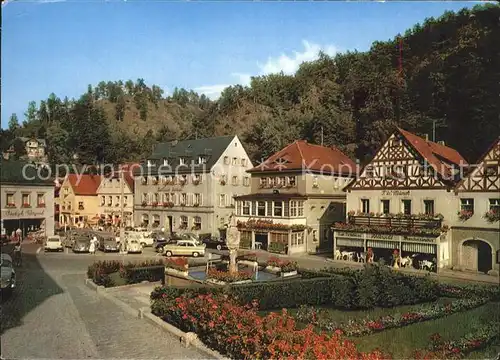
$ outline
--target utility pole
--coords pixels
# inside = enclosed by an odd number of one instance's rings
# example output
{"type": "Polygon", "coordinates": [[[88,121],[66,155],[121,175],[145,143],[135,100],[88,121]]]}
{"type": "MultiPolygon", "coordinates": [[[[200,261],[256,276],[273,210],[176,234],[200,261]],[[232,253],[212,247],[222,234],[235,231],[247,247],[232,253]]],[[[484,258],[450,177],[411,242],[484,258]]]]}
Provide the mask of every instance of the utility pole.
{"type": "Polygon", "coordinates": [[[120,189],[121,191],[120,202],[120,246],[121,244],[122,253],[125,253],[125,248],[124,227],[124,196],[124,171],[122,166],[120,169],[120,189]]]}
{"type": "Polygon", "coordinates": [[[322,125],[321,127],[321,146],[323,146],[324,142],[324,135],[323,131],[324,129],[322,125]]]}

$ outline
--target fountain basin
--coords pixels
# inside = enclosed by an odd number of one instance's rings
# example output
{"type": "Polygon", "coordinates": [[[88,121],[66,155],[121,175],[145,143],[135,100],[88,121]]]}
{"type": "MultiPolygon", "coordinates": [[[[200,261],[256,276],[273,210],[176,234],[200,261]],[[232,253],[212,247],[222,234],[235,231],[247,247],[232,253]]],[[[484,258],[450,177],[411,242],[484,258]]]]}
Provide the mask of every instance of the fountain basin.
{"type": "Polygon", "coordinates": [[[239,264],[246,265],[248,266],[253,267],[254,267],[258,266],[258,262],[246,260],[240,260],[236,262],[239,264]]]}
{"type": "Polygon", "coordinates": [[[170,268],[166,268],[165,271],[165,273],[171,275],[184,277],[188,277],[189,275],[189,274],[188,270],[182,271],[176,269],[170,268]]]}

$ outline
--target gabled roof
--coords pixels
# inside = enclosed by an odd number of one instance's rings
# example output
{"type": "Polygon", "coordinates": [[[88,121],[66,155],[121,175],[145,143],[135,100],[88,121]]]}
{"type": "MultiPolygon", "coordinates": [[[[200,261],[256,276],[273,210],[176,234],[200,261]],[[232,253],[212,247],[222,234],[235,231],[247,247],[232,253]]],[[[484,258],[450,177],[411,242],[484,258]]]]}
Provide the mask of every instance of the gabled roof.
{"type": "MultiPolygon", "coordinates": [[[[474,164],[479,165],[484,162],[485,159],[487,155],[495,149],[495,147],[499,147],[500,149],[500,135],[496,140],[492,142],[488,148],[479,158],[474,164]]],[[[477,172],[475,171],[477,167],[472,166],[469,172],[458,182],[457,187],[457,188],[464,183],[465,180],[477,172]]]]}
{"type": "Polygon", "coordinates": [[[397,130],[407,141],[420,155],[425,160],[429,163],[439,175],[446,179],[449,179],[454,176],[452,169],[453,166],[460,167],[464,167],[469,166],[467,162],[455,149],[433,142],[424,139],[414,134],[399,128],[397,130]]]}
{"type": "Polygon", "coordinates": [[[356,163],[335,147],[328,147],[319,145],[311,144],[304,140],[297,140],[276,153],[259,165],[247,171],[250,172],[266,172],[289,171],[304,171],[321,172],[324,174],[332,174],[355,175],[356,163]]]}
{"type": "Polygon", "coordinates": [[[23,137],[18,138],[25,143],[31,140],[35,140],[43,146],[45,147],[46,145],[46,140],[41,138],[37,138],[23,137]]]}
{"type": "Polygon", "coordinates": [[[2,160],[0,163],[0,183],[14,185],[24,185],[28,186],[33,185],[54,186],[54,183],[52,179],[42,179],[41,176],[44,176],[42,169],[40,173],[34,164],[18,160],[2,160]]]}
{"type": "MultiPolygon", "coordinates": [[[[184,170],[196,171],[198,169],[201,171],[209,171],[216,163],[231,143],[236,136],[232,135],[230,136],[224,136],[207,138],[190,140],[174,141],[158,144],[154,147],[152,155],[147,159],[156,161],[156,167],[163,165],[163,159],[168,159],[169,167],[173,170],[177,169],[182,172],[182,167],[180,164],[180,158],[184,158],[187,165],[184,170]],[[199,156],[205,157],[207,163],[198,165],[196,162],[199,156]],[[195,165],[191,165],[191,161],[195,161],[195,165]]],[[[147,164],[141,164],[142,168],[143,174],[154,173],[156,169],[147,167],[147,164]]],[[[167,174],[168,167],[162,167],[163,172],[167,174]]],[[[140,169],[133,172],[137,175],[140,169]]]]}
{"type": "Polygon", "coordinates": [[[101,181],[101,175],[79,174],[70,174],[66,176],[72,188],[75,195],[90,196],[97,195],[97,190],[99,186],[101,181]]]}

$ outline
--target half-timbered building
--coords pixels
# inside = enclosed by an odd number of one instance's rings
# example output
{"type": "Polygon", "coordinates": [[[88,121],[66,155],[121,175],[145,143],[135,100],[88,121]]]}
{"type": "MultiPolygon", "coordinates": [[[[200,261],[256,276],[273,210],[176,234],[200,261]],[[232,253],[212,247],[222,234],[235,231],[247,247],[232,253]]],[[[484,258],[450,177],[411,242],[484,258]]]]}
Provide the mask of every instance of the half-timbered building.
{"type": "Polygon", "coordinates": [[[461,171],[468,166],[464,158],[455,150],[440,143],[432,142],[402,129],[397,129],[382,146],[369,164],[364,167],[357,179],[347,186],[347,222],[334,224],[334,257],[340,251],[364,253],[371,247],[376,260],[381,257],[389,262],[395,249],[403,257],[410,256],[415,267],[424,260],[434,262],[435,268],[449,265],[451,248],[447,223],[456,217],[454,189],[460,177],[461,171]]]}
{"type": "Polygon", "coordinates": [[[356,164],[348,157],[336,148],[311,144],[306,141],[300,140],[294,142],[270,157],[259,165],[247,171],[251,174],[251,194],[236,196],[236,213],[241,242],[239,247],[250,248],[260,248],[273,252],[293,254],[304,253],[314,253],[332,248],[332,238],[331,223],[345,219],[345,206],[346,196],[343,189],[356,175],[356,164]]]}
{"type": "Polygon", "coordinates": [[[490,147],[486,152],[471,169],[469,173],[458,184],[455,191],[457,196],[455,204],[457,214],[451,228],[452,238],[453,267],[460,269],[478,271],[487,273],[492,271],[498,276],[500,255],[500,137],[490,147]]]}

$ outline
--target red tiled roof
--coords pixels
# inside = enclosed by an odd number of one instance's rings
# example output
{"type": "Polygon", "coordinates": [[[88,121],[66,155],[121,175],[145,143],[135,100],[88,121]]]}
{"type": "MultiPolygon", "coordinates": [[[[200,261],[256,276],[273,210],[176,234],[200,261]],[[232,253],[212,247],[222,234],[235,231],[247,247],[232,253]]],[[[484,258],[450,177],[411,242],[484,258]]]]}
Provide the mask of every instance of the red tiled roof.
{"type": "Polygon", "coordinates": [[[97,175],[81,174],[70,174],[67,176],[75,194],[76,195],[97,195],[97,190],[100,184],[101,180],[101,176],[97,175]]]}
{"type": "Polygon", "coordinates": [[[434,169],[438,173],[445,178],[449,179],[452,174],[451,170],[453,165],[464,167],[468,166],[467,161],[454,149],[434,142],[428,141],[414,134],[402,129],[398,128],[400,133],[413,147],[434,169]]]}
{"type": "Polygon", "coordinates": [[[285,171],[302,170],[320,172],[327,174],[335,174],[354,175],[356,172],[356,164],[348,157],[337,148],[311,144],[303,140],[297,140],[276,153],[259,165],[247,171],[250,172],[268,172],[285,171]]]}

